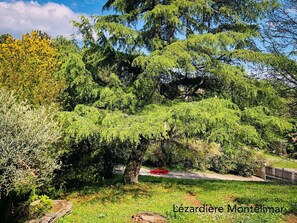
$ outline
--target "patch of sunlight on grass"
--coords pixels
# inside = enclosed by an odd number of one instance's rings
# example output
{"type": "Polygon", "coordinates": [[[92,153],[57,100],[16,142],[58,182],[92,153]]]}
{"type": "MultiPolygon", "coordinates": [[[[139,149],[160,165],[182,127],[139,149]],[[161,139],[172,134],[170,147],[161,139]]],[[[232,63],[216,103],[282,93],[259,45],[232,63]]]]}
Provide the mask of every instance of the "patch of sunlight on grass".
{"type": "Polygon", "coordinates": [[[281,168],[292,168],[297,169],[297,164],[296,160],[283,157],[282,157],[275,155],[271,154],[263,153],[264,157],[267,159],[267,163],[269,166],[281,168]]]}

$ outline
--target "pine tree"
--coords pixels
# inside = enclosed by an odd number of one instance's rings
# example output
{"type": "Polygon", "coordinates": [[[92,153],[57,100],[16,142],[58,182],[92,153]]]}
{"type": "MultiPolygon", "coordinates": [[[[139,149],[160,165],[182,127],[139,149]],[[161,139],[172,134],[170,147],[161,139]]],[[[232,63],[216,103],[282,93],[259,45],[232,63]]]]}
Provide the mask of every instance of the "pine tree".
{"type": "MultiPolygon", "coordinates": [[[[264,1],[247,0],[243,1],[187,0],[169,0],[139,1],[111,0],[105,4],[104,9],[111,9],[115,11],[114,15],[94,16],[93,22],[84,17],[74,24],[83,35],[85,51],[84,58],[92,73],[99,69],[108,70],[107,75],[99,76],[100,80],[104,76],[109,80],[116,80],[116,85],[105,84],[101,93],[106,97],[101,97],[93,104],[104,111],[97,122],[93,122],[90,134],[96,134],[104,143],[119,140],[133,145],[124,176],[125,183],[136,182],[143,157],[151,141],[174,138],[186,138],[195,137],[220,143],[225,150],[231,150],[244,145],[257,146],[263,148],[272,140],[257,128],[259,123],[247,115],[246,108],[250,107],[261,108],[269,107],[272,111],[268,116],[272,119],[277,118],[272,116],[283,105],[283,101],[268,81],[259,81],[249,76],[244,62],[249,61],[249,57],[256,56],[260,59],[261,55],[256,53],[253,38],[258,35],[258,20],[264,17],[268,11],[277,6],[277,1],[264,1]],[[124,100],[116,100],[120,95],[131,95],[126,101],[133,101],[133,109],[118,105],[124,100]],[[250,124],[240,117],[243,113],[250,124]],[[106,95],[112,100],[107,104],[106,95]],[[224,100],[217,97],[228,99],[224,100]]],[[[280,136],[293,127],[284,119],[285,127],[279,129],[280,136]]],[[[74,116],[83,123],[90,123],[76,114],[70,113],[66,115],[74,116]]],[[[72,123],[68,123],[66,129],[73,129],[72,123]]],[[[265,124],[277,125],[278,121],[265,124]]],[[[272,127],[267,127],[267,131],[274,131],[272,127]]],[[[265,114],[255,112],[260,116],[265,114]]]]}

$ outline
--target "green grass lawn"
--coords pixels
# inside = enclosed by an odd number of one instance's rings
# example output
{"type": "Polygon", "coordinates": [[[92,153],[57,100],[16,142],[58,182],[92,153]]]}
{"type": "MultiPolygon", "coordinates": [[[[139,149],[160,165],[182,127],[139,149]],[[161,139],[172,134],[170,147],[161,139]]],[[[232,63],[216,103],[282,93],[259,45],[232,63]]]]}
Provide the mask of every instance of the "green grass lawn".
{"type": "Polygon", "coordinates": [[[141,176],[139,185],[122,185],[119,181],[119,175],[114,181],[99,187],[84,187],[83,189],[70,192],[62,197],[73,202],[73,212],[69,215],[59,220],[59,223],[91,223],[104,222],[108,223],[117,222],[131,222],[131,216],[136,213],[148,211],[152,212],[156,212],[168,217],[171,223],[178,222],[187,222],[191,223],[198,222],[241,222],[245,223],[249,222],[253,223],[272,222],[285,222],[289,220],[296,220],[297,206],[297,185],[269,182],[248,182],[226,181],[202,180],[187,180],[149,177],[141,176]],[[222,206],[227,211],[227,205],[250,206],[261,205],[286,208],[286,212],[274,214],[270,213],[229,213],[225,211],[222,213],[181,213],[173,211],[173,204],[187,206],[200,206],[204,204],[215,206],[222,206]]]}
{"type": "Polygon", "coordinates": [[[267,165],[274,167],[283,168],[293,168],[297,169],[297,162],[295,162],[295,160],[282,157],[275,155],[264,153],[263,154],[267,161],[267,165]]]}

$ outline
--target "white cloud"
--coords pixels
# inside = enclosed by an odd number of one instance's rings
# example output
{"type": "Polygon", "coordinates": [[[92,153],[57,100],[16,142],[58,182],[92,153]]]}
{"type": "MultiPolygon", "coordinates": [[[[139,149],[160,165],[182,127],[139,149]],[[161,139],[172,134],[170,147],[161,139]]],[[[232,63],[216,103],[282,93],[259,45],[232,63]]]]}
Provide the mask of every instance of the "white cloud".
{"type": "Polygon", "coordinates": [[[72,25],[70,21],[73,20],[77,20],[78,15],[69,8],[64,5],[51,2],[42,5],[34,1],[26,2],[20,1],[15,2],[0,2],[0,34],[8,33],[12,35],[16,38],[21,37],[21,34],[30,32],[33,30],[40,30],[47,33],[51,36],[54,37],[58,35],[69,36],[75,32],[72,25]]]}

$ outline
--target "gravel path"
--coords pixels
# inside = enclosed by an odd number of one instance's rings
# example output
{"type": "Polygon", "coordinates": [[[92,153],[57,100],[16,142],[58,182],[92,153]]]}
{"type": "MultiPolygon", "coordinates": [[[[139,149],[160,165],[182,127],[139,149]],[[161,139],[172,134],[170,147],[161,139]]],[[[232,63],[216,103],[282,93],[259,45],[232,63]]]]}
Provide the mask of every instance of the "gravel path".
{"type": "MultiPolygon", "coordinates": [[[[150,171],[151,169],[144,167],[142,167],[140,171],[140,175],[146,176],[163,177],[171,178],[188,179],[202,179],[221,180],[225,180],[244,181],[265,181],[264,179],[257,177],[253,176],[249,177],[244,177],[235,175],[227,174],[207,173],[186,172],[184,172],[171,171],[166,175],[161,175],[151,174],[150,171]]],[[[117,168],[115,172],[118,173],[123,173],[125,168],[121,167],[117,168]]]]}

